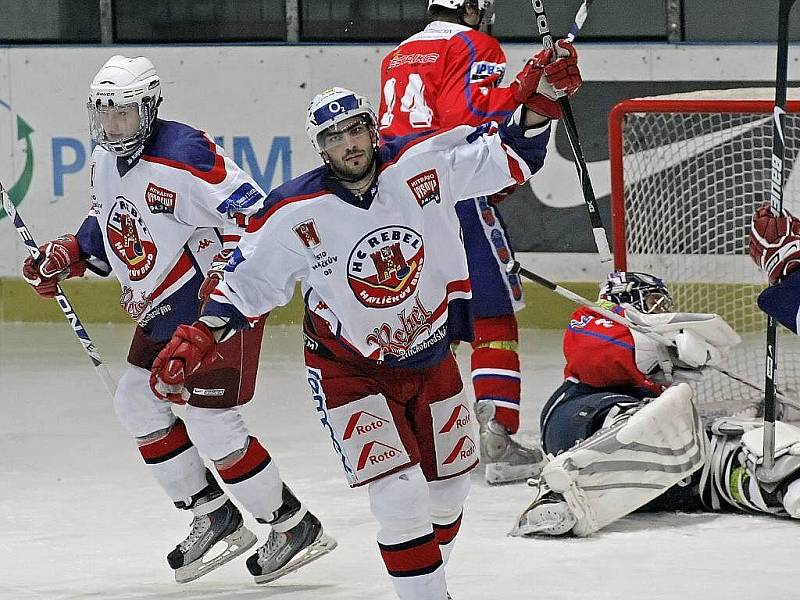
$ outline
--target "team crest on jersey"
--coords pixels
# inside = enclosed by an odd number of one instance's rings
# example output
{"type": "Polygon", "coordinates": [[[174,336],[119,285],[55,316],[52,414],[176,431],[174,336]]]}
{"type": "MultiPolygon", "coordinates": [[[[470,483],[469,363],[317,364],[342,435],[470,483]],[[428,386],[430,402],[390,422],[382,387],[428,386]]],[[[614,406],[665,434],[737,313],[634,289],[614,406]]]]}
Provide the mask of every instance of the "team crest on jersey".
{"type": "Polygon", "coordinates": [[[430,202],[441,203],[440,187],[438,175],[435,169],[431,169],[417,175],[411,179],[407,180],[407,184],[412,191],[421,208],[430,202]]]}
{"type": "Polygon", "coordinates": [[[313,248],[321,244],[321,240],[318,233],[313,219],[310,219],[295,226],[293,229],[300,239],[306,248],[313,248]]]}
{"type": "Polygon", "coordinates": [[[170,214],[174,214],[175,204],[177,193],[170,190],[156,185],[150,181],[145,192],[145,199],[148,207],[151,213],[156,214],[165,213],[170,214]]]}
{"type": "Polygon", "coordinates": [[[157,248],[137,208],[122,196],[117,196],[115,204],[110,211],[107,223],[107,236],[109,244],[116,256],[128,266],[130,281],[139,281],[145,278],[152,270],[156,262],[157,248]]]}
{"type": "Polygon", "coordinates": [[[361,304],[369,308],[384,308],[398,305],[410,297],[416,291],[424,261],[424,247],[422,237],[412,229],[401,226],[389,226],[375,230],[362,238],[351,253],[348,262],[348,282],[351,289],[361,304]]]}

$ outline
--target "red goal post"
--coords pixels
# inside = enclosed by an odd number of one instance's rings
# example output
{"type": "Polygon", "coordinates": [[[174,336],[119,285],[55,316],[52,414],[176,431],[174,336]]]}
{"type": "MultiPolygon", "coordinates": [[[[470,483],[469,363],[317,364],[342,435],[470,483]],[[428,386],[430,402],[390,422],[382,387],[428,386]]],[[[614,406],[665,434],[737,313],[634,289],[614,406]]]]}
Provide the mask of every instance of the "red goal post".
{"type": "MultiPolygon", "coordinates": [[[[749,259],[746,239],[753,211],[768,198],[772,141],[773,88],[749,88],[732,90],[714,90],[625,100],[615,105],[609,116],[609,140],[614,261],[616,269],[642,271],[663,277],[673,291],[677,310],[720,313],[742,336],[744,341],[722,365],[763,385],[765,320],[755,301],[766,280],[749,259]]],[[[786,120],[786,164],[790,174],[785,183],[784,207],[800,215],[800,168],[796,178],[793,170],[800,147],[800,89],[789,90],[786,120]]],[[[796,396],[800,386],[800,340],[784,330],[778,343],[778,385],[796,396]]],[[[703,403],[732,400],[758,401],[758,394],[716,373],[697,391],[703,403]]]]}

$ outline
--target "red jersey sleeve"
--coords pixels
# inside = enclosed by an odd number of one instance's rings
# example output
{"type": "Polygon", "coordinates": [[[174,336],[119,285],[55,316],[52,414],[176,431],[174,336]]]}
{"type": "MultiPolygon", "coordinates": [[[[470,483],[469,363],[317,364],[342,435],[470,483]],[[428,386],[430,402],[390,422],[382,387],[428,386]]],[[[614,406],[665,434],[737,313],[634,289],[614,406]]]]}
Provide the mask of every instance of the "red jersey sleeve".
{"type": "Polygon", "coordinates": [[[664,387],[652,381],[637,369],[635,358],[635,343],[630,331],[627,327],[605,318],[601,315],[587,308],[581,308],[573,313],[563,339],[563,350],[567,363],[565,369],[565,377],[570,377],[590,386],[599,388],[620,387],[630,387],[641,388],[657,394],[661,393],[664,387]]]}
{"type": "Polygon", "coordinates": [[[440,91],[436,99],[435,109],[442,127],[451,127],[463,124],[478,125],[491,120],[504,120],[517,106],[510,87],[497,87],[506,72],[506,57],[497,40],[483,32],[469,30],[458,34],[451,39],[447,49],[447,69],[443,74],[440,91]]]}

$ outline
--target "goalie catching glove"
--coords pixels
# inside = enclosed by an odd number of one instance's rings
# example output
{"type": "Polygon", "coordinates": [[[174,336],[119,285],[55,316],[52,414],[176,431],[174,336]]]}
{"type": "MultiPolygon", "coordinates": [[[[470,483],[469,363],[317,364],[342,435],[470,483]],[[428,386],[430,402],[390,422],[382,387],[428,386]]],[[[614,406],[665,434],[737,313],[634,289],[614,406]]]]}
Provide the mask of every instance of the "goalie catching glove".
{"type": "Polygon", "coordinates": [[[774,216],[769,204],[764,204],[754,213],[749,236],[749,254],[758,267],[766,273],[771,284],[776,283],[800,266],[800,221],[784,209],[779,217],[774,216]]]}
{"type": "Polygon", "coordinates": [[[678,380],[694,380],[699,378],[699,371],[708,365],[718,363],[722,357],[728,353],[732,347],[740,343],[741,339],[725,320],[715,314],[697,313],[674,313],[644,314],[629,305],[625,305],[625,316],[634,324],[654,332],[672,344],[667,345],[645,333],[631,329],[635,344],[635,359],[638,370],[649,376],[673,375],[678,380]]]}
{"type": "Polygon", "coordinates": [[[73,234],[66,234],[40,247],[40,256],[38,261],[29,255],[24,262],[22,272],[24,278],[42,298],[52,298],[56,295],[59,282],[67,278],[84,276],[87,266],[86,262],[82,259],[78,239],[73,234]]]}
{"type": "Polygon", "coordinates": [[[583,83],[577,63],[577,53],[573,45],[565,40],[558,40],[552,48],[544,49],[528,60],[511,85],[514,100],[536,113],[556,120],[562,115],[557,100],[563,96],[571,97],[583,83]]]}

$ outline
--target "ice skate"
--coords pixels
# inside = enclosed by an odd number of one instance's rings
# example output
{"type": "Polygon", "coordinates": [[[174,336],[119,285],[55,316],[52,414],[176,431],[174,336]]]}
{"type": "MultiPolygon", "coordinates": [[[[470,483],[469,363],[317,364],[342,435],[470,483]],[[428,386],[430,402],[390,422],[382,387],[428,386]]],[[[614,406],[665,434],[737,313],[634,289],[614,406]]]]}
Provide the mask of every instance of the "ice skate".
{"type": "Polygon", "coordinates": [[[487,483],[492,485],[522,481],[539,475],[544,465],[544,454],[539,447],[531,448],[524,446],[513,440],[504,426],[495,420],[495,405],[490,401],[481,401],[476,404],[476,413],[480,430],[480,445],[481,459],[485,465],[485,476],[487,483]]]}
{"type": "Polygon", "coordinates": [[[191,525],[189,536],[167,555],[168,564],[175,570],[175,580],[179,583],[185,583],[198,578],[219,567],[245,552],[254,545],[257,540],[256,536],[244,526],[241,513],[217,486],[213,491],[197,500],[190,508],[195,515],[191,525]]]}
{"type": "Polygon", "coordinates": [[[270,522],[272,530],[265,544],[259,548],[257,552],[249,557],[246,564],[256,583],[267,583],[294,571],[334,550],[337,545],[336,541],[324,533],[320,521],[310,512],[305,509],[284,484],[284,503],[277,512],[278,516],[270,522]]]}
{"type": "Polygon", "coordinates": [[[537,482],[541,487],[541,492],[526,510],[521,515],[516,526],[509,534],[513,536],[544,535],[557,536],[567,534],[577,524],[577,519],[562,495],[551,491],[544,483],[537,482]]]}

